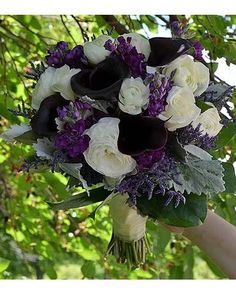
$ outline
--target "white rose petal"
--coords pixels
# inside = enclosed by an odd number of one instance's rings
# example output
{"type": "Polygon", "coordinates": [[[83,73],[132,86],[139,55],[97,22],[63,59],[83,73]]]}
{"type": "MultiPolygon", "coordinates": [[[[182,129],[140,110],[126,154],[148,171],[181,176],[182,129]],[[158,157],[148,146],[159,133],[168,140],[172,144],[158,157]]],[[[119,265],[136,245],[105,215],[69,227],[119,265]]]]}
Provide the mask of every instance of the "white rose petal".
{"type": "Polygon", "coordinates": [[[119,134],[119,129],[118,125],[120,120],[116,118],[101,118],[99,122],[95,124],[89,129],[85,132],[91,138],[88,149],[84,153],[85,159],[90,166],[96,171],[108,177],[117,178],[134,170],[136,166],[136,161],[130,156],[121,153],[118,149],[117,143],[119,134]]]}
{"type": "Polygon", "coordinates": [[[82,70],[78,69],[69,69],[71,68],[67,65],[64,65],[63,67],[56,69],[54,76],[52,81],[51,88],[54,92],[59,92],[63,98],[64,97],[67,100],[75,100],[76,96],[71,87],[70,81],[72,76],[80,72],[82,70]]]}
{"type": "Polygon", "coordinates": [[[195,96],[198,96],[202,94],[208,87],[210,80],[209,70],[205,65],[200,62],[195,62],[195,66],[197,75],[197,82],[198,82],[196,91],[194,92],[195,96]]]}
{"type": "Polygon", "coordinates": [[[131,44],[136,47],[138,53],[141,53],[145,55],[145,60],[148,60],[148,58],[151,52],[151,49],[150,44],[148,39],[141,35],[137,33],[130,33],[126,34],[121,35],[127,40],[128,37],[131,37],[131,44]]]}
{"type": "Polygon", "coordinates": [[[109,56],[111,52],[105,49],[104,46],[106,42],[106,41],[111,40],[113,41],[113,38],[111,36],[105,35],[100,35],[100,36],[95,39],[95,40],[88,42],[85,43],[83,47],[85,56],[88,58],[89,62],[95,65],[99,63],[104,60],[107,56],[109,56]]]}
{"type": "Polygon", "coordinates": [[[173,78],[175,85],[185,87],[190,87],[192,90],[195,96],[199,96],[208,88],[209,82],[209,69],[204,65],[201,62],[195,61],[188,55],[182,55],[163,68],[163,73],[170,77],[171,73],[176,70],[175,74],[173,78]]]}
{"type": "Polygon", "coordinates": [[[5,141],[12,142],[14,141],[14,139],[31,130],[31,126],[27,125],[22,123],[21,125],[12,125],[9,130],[6,131],[0,135],[0,138],[4,139],[5,141]]]}
{"type": "Polygon", "coordinates": [[[199,115],[192,123],[192,125],[195,129],[199,124],[201,124],[200,129],[203,133],[204,134],[208,133],[207,134],[211,137],[213,137],[215,136],[219,133],[223,126],[220,122],[221,119],[217,110],[215,107],[212,107],[199,115]]]}
{"type": "Polygon", "coordinates": [[[38,110],[42,101],[47,97],[54,94],[54,92],[51,87],[56,70],[55,68],[51,67],[50,67],[46,69],[44,73],[41,74],[40,78],[35,87],[32,94],[32,107],[37,110],[38,110]]]}
{"type": "Polygon", "coordinates": [[[170,131],[175,131],[176,129],[184,127],[188,125],[195,119],[198,117],[201,111],[195,104],[195,99],[192,92],[190,88],[186,87],[182,87],[174,86],[170,91],[168,95],[166,100],[167,104],[165,108],[165,111],[160,114],[159,118],[165,121],[166,128],[170,131]]]}
{"type": "Polygon", "coordinates": [[[32,94],[32,107],[37,110],[38,110],[42,101],[49,96],[54,94],[58,92],[67,100],[74,100],[76,96],[71,87],[70,80],[72,76],[80,72],[80,69],[70,69],[68,65],[64,65],[63,67],[56,69],[52,67],[47,68],[43,74],[40,77],[39,81],[38,81],[32,94]]]}
{"type": "Polygon", "coordinates": [[[148,104],[148,97],[150,92],[148,87],[144,85],[142,79],[140,78],[128,78],[123,81],[120,91],[119,96],[119,102],[118,104],[120,109],[124,112],[134,115],[136,115],[142,112],[142,108],[146,108],[148,104]]]}

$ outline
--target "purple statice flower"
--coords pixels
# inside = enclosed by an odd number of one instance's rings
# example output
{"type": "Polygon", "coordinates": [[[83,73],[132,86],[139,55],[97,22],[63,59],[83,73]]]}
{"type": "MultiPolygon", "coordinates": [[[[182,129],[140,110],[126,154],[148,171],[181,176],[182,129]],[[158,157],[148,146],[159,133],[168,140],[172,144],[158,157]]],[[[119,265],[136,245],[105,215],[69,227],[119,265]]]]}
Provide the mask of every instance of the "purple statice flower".
{"type": "Polygon", "coordinates": [[[58,107],[57,110],[58,117],[60,121],[68,122],[74,122],[84,117],[85,114],[91,114],[92,110],[92,108],[90,104],[86,102],[82,102],[79,100],[75,100],[77,101],[72,102],[68,105],[62,107],[58,107]]]}
{"type": "Polygon", "coordinates": [[[70,124],[66,123],[63,131],[56,135],[55,140],[55,147],[60,150],[64,152],[71,158],[76,158],[83,154],[84,151],[88,148],[90,139],[88,135],[83,135],[83,134],[86,129],[86,124],[85,120],[82,120],[82,119],[73,124],[70,124]]]}
{"type": "Polygon", "coordinates": [[[193,43],[194,53],[193,57],[197,60],[201,62],[204,62],[203,55],[203,51],[202,53],[203,49],[204,49],[199,41],[197,41],[193,43]]]}
{"type": "Polygon", "coordinates": [[[147,111],[148,111],[148,115],[152,117],[156,117],[165,110],[167,96],[173,85],[173,83],[171,79],[167,77],[163,77],[161,78],[157,75],[155,75],[153,79],[150,83],[149,86],[150,92],[149,99],[149,103],[147,111]]]}
{"type": "Polygon", "coordinates": [[[80,45],[78,45],[71,49],[69,49],[68,43],[67,43],[63,41],[59,41],[52,49],[48,50],[48,54],[45,58],[48,65],[56,68],[59,68],[65,65],[71,66],[69,67],[72,68],[79,68],[81,65],[81,63],[87,63],[87,60],[85,56],[83,51],[83,47],[80,45]]]}
{"type": "Polygon", "coordinates": [[[61,130],[57,134],[54,141],[55,147],[65,153],[71,158],[76,158],[80,156],[88,147],[89,142],[90,138],[86,135],[84,135],[84,131],[92,126],[95,122],[90,104],[77,100],[74,102],[72,102],[68,105],[57,109],[58,115],[58,123],[61,130]]]}
{"type": "Polygon", "coordinates": [[[178,179],[179,173],[176,163],[173,158],[165,154],[161,159],[153,164],[151,168],[138,171],[137,174],[125,177],[122,181],[118,184],[116,189],[121,193],[129,193],[129,202],[134,205],[136,205],[137,197],[142,197],[146,196],[150,200],[153,196],[157,195],[161,195],[163,196],[167,194],[169,190],[169,184],[172,180],[177,183],[179,183],[178,179]]]}
{"type": "Polygon", "coordinates": [[[87,59],[84,54],[83,47],[80,45],[78,45],[76,46],[67,52],[64,59],[65,63],[66,64],[72,68],[79,68],[81,63],[87,64],[87,59]]]}
{"type": "Polygon", "coordinates": [[[65,56],[69,50],[68,43],[64,42],[65,41],[60,41],[52,48],[48,50],[48,54],[45,58],[48,65],[53,67],[58,68],[64,65],[65,64],[64,59],[65,56]]]}
{"type": "Polygon", "coordinates": [[[205,150],[209,150],[215,147],[215,145],[216,137],[210,137],[207,133],[203,134],[201,128],[201,124],[198,124],[198,125],[195,129],[191,124],[183,128],[181,128],[178,132],[178,139],[181,144],[185,145],[192,144],[197,146],[205,150]]]}
{"type": "Polygon", "coordinates": [[[131,44],[132,37],[128,37],[127,40],[122,36],[121,36],[117,38],[118,42],[114,43],[110,40],[106,41],[105,46],[104,44],[105,49],[111,51],[111,55],[113,55],[117,56],[123,60],[129,67],[130,71],[131,74],[134,78],[139,77],[145,78],[147,73],[146,70],[147,63],[145,62],[145,58],[144,54],[140,53],[138,53],[136,47],[131,44]]]}
{"type": "Polygon", "coordinates": [[[139,170],[144,170],[142,169],[150,168],[152,167],[154,163],[159,161],[164,157],[165,153],[163,149],[159,149],[159,150],[150,151],[146,151],[134,157],[137,163],[139,170]]]}

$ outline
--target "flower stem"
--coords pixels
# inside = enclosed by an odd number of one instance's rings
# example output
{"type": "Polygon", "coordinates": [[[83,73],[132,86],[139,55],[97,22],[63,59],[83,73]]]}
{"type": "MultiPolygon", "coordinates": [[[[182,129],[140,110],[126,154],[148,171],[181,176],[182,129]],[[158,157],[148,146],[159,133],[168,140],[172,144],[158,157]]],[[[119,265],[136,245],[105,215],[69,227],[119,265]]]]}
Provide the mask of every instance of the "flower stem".
{"type": "Polygon", "coordinates": [[[129,268],[130,269],[139,267],[145,263],[145,258],[147,250],[149,252],[150,250],[147,239],[145,236],[137,241],[127,242],[118,238],[118,237],[113,234],[115,233],[113,233],[109,244],[107,249],[106,256],[109,255],[114,255],[119,263],[127,263],[129,268]]]}

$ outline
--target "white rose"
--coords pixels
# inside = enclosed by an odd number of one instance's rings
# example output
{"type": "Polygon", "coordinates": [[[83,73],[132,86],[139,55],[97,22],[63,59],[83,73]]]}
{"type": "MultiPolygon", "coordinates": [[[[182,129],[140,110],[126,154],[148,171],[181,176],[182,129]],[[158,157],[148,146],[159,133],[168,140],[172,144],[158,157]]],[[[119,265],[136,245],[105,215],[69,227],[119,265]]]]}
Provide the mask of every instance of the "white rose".
{"type": "Polygon", "coordinates": [[[195,99],[192,92],[190,88],[186,87],[182,87],[174,86],[170,91],[168,95],[166,100],[167,104],[165,108],[165,111],[160,114],[159,118],[166,121],[165,124],[166,128],[170,131],[175,131],[176,129],[184,127],[188,125],[195,119],[198,117],[201,111],[195,104],[195,99]]]}
{"type": "Polygon", "coordinates": [[[106,41],[111,40],[113,41],[113,38],[111,36],[105,35],[100,35],[100,36],[95,39],[95,40],[88,42],[85,43],[83,47],[85,56],[87,57],[90,63],[95,65],[103,61],[106,57],[110,55],[111,52],[105,49],[104,46],[106,42],[106,41]]]}
{"type": "Polygon", "coordinates": [[[146,108],[148,104],[148,100],[149,94],[150,92],[148,87],[144,85],[142,79],[140,78],[128,78],[123,81],[120,91],[119,96],[119,102],[118,104],[120,109],[124,112],[134,115],[136,115],[142,112],[142,108],[146,108]]]}
{"type": "Polygon", "coordinates": [[[209,69],[204,65],[201,62],[195,61],[188,55],[182,55],[173,61],[164,68],[163,73],[170,77],[171,73],[175,70],[177,70],[173,78],[175,85],[184,87],[186,86],[191,88],[195,96],[201,95],[207,88],[209,84],[209,69]]]}
{"type": "Polygon", "coordinates": [[[54,94],[54,92],[51,87],[53,79],[56,69],[52,67],[50,67],[46,69],[44,73],[41,74],[40,78],[35,87],[32,94],[32,107],[37,110],[38,110],[42,101],[47,97],[53,94],[54,94]]]}
{"type": "Polygon", "coordinates": [[[72,77],[73,76],[81,71],[80,69],[73,69],[75,68],[69,69],[71,68],[67,65],[64,65],[63,67],[56,69],[55,74],[53,78],[51,87],[54,92],[59,92],[63,98],[64,97],[66,100],[70,100],[74,101],[76,97],[76,95],[72,90],[70,81],[72,77]]]}
{"type": "Polygon", "coordinates": [[[43,74],[41,75],[39,80],[35,87],[35,88],[32,94],[32,107],[37,110],[38,110],[42,101],[49,96],[54,94],[54,93],[58,92],[67,100],[74,100],[76,97],[75,93],[72,90],[70,82],[71,77],[81,71],[78,69],[70,69],[68,65],[64,65],[63,67],[56,69],[52,67],[47,68],[43,74]]]}
{"type": "Polygon", "coordinates": [[[212,107],[199,115],[192,123],[192,125],[195,129],[200,123],[200,131],[202,131],[204,135],[205,134],[207,133],[210,137],[214,137],[215,136],[219,133],[223,126],[220,122],[221,119],[217,110],[215,107],[212,107]]]}
{"type": "Polygon", "coordinates": [[[122,36],[127,40],[128,37],[131,37],[131,44],[136,47],[138,53],[140,53],[144,54],[145,58],[145,60],[148,60],[149,56],[151,52],[151,49],[150,44],[148,39],[141,35],[137,33],[129,33],[127,34],[123,34],[122,36]]]}
{"type": "Polygon", "coordinates": [[[84,153],[85,159],[90,166],[96,171],[108,177],[117,178],[134,170],[136,166],[136,161],[130,156],[121,153],[118,149],[117,143],[119,134],[119,118],[101,118],[98,123],[94,124],[91,128],[86,131],[86,134],[91,138],[88,149],[84,153]]]}

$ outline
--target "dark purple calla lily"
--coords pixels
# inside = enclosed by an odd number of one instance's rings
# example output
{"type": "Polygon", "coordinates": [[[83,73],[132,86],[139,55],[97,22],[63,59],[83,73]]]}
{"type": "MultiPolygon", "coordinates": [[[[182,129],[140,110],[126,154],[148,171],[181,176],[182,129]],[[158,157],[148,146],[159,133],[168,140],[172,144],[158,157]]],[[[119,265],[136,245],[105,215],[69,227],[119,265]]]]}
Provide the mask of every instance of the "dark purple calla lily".
{"type": "Polygon", "coordinates": [[[57,93],[46,98],[41,102],[39,110],[36,113],[31,120],[30,124],[32,128],[33,131],[40,136],[50,136],[56,132],[57,128],[55,120],[56,116],[58,118],[57,107],[61,107],[69,104],[69,101],[64,99],[61,95],[57,93]]]}
{"type": "Polygon", "coordinates": [[[87,69],[83,70],[71,78],[71,86],[73,90],[77,95],[82,96],[86,95],[93,99],[107,100],[111,100],[118,97],[119,92],[124,78],[129,77],[129,69],[127,65],[123,61],[116,57],[108,57],[100,63],[93,69],[87,69]]]}
{"type": "Polygon", "coordinates": [[[145,151],[152,150],[157,150],[163,148],[167,142],[168,134],[163,121],[157,118],[153,118],[139,115],[135,116],[125,114],[120,117],[119,130],[118,147],[119,151],[125,154],[132,155],[136,155],[145,151]]]}
{"type": "Polygon", "coordinates": [[[149,40],[151,48],[151,52],[147,62],[149,66],[162,66],[167,64],[186,52],[186,51],[192,47],[192,44],[188,41],[184,39],[175,39],[160,37],[156,37],[149,40]]]}

